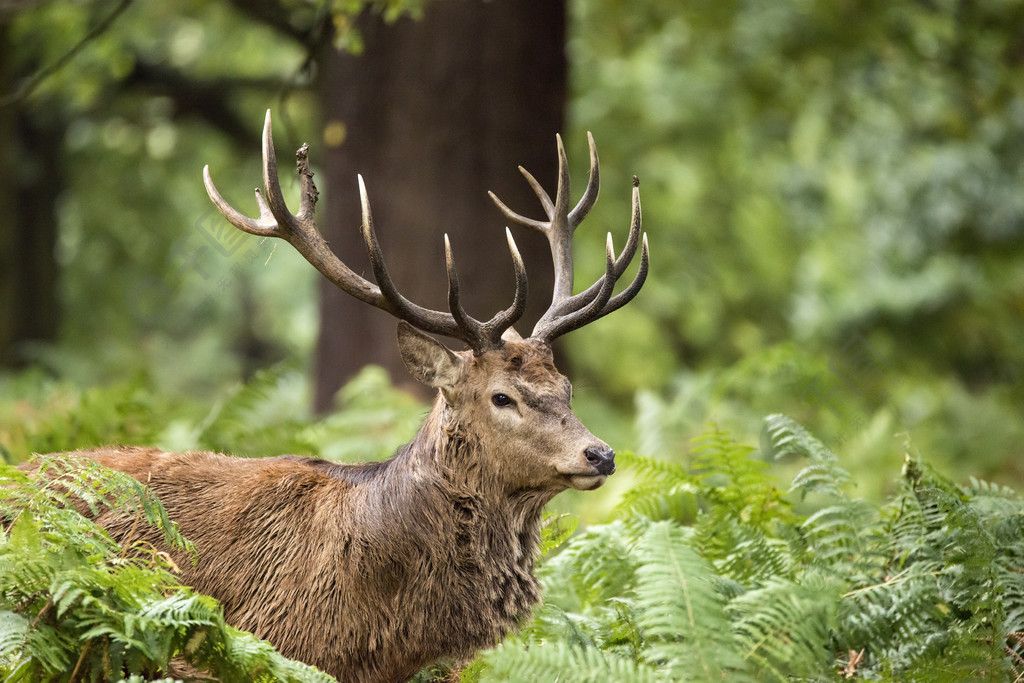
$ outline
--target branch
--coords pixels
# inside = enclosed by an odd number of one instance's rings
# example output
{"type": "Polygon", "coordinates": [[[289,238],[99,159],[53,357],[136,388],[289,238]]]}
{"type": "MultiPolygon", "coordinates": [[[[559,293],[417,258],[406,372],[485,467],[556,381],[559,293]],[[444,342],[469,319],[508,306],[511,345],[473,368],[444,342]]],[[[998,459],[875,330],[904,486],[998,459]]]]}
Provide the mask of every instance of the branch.
{"type": "Polygon", "coordinates": [[[316,37],[319,32],[318,26],[321,21],[319,17],[308,27],[301,28],[293,25],[291,19],[291,13],[284,8],[281,3],[276,0],[230,0],[230,4],[237,10],[255,21],[262,23],[291,38],[300,44],[308,48],[313,48],[316,42],[316,37]]]}
{"type": "Polygon", "coordinates": [[[108,30],[119,16],[132,4],[133,0],[121,0],[116,7],[63,55],[51,64],[38,70],[35,74],[14,91],[0,98],[0,107],[8,106],[21,101],[29,96],[42,82],[65,66],[90,42],[108,30]]]}
{"type": "Polygon", "coordinates": [[[283,91],[294,87],[290,81],[278,78],[222,78],[207,80],[197,80],[186,75],[180,71],[146,61],[137,56],[134,68],[122,82],[122,87],[147,89],[171,98],[176,106],[176,115],[194,115],[204,120],[227,135],[240,144],[249,144],[252,136],[251,127],[241,120],[230,103],[236,99],[232,93],[240,89],[274,90],[283,91]]]}

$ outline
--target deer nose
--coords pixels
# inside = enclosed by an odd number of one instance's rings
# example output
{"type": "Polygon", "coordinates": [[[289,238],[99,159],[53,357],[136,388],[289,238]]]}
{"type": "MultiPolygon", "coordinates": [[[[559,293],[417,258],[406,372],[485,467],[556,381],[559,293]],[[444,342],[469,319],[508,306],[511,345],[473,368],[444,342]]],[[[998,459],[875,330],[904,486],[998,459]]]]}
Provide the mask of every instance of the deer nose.
{"type": "Polygon", "coordinates": [[[588,447],[584,453],[588,463],[594,467],[600,475],[612,475],[616,470],[614,461],[615,453],[608,445],[601,445],[588,447]]]}

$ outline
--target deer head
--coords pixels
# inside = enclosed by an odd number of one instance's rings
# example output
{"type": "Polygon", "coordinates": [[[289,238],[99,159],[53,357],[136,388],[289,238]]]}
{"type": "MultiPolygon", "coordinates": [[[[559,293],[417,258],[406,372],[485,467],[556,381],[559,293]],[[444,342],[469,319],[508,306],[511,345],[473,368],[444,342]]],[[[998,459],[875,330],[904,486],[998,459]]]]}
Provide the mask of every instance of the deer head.
{"type": "MultiPolygon", "coordinates": [[[[648,273],[649,255],[646,235],[642,236],[638,182],[634,176],[631,226],[623,251],[616,257],[610,232],[606,240],[606,273],[587,289],[573,295],[572,234],[593,206],[599,192],[599,165],[593,138],[589,134],[590,170],[586,191],[574,208],[569,209],[569,175],[562,140],[557,138],[559,165],[556,194],[553,201],[528,171],[520,169],[540,201],[547,219],[535,220],[516,214],[491,193],[492,199],[511,223],[542,232],[549,242],[555,270],[552,302],[527,339],[520,337],[512,327],[525,311],[528,276],[509,228],[505,230],[516,278],[513,304],[483,323],[467,314],[460,301],[459,283],[450,242],[445,234],[449,312],[429,310],[409,301],[396,288],[388,272],[376,236],[363,177],[358,178],[362,212],[362,233],[376,285],[356,274],[333,253],[315,226],[314,209],[318,194],[309,168],[307,144],[296,152],[301,194],[298,214],[289,212],[280,188],[268,110],[263,135],[264,192],[255,190],[260,216],[254,219],[237,211],[220,195],[206,166],[203,179],[211,200],[230,223],[249,234],[283,238],[325,277],[349,295],[388,312],[399,319],[398,343],[403,358],[413,377],[439,391],[434,413],[448,425],[472,425],[466,433],[447,437],[471,440],[470,448],[489,454],[473,463],[480,477],[496,484],[502,493],[537,491],[548,497],[568,487],[587,490],[598,488],[615,469],[613,450],[584,427],[571,410],[572,385],[554,366],[550,345],[555,338],[612,312],[629,302],[640,290],[648,273]],[[642,243],[640,266],[632,282],[616,296],[612,291],[642,243]],[[461,339],[470,349],[452,351],[425,332],[461,339]]],[[[442,447],[440,453],[456,452],[442,447]]]]}

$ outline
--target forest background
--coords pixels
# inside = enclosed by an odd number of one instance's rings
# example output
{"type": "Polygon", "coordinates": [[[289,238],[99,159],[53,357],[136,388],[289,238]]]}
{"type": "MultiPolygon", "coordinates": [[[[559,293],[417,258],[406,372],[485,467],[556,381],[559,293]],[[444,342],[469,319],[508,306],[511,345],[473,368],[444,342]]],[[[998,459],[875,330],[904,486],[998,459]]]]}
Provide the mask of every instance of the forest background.
{"type": "MultiPolygon", "coordinates": [[[[585,131],[594,132],[602,162],[602,199],[577,236],[577,280],[590,282],[600,273],[605,232],[625,239],[631,174],[638,174],[652,254],[651,278],[634,304],[566,338],[561,351],[584,423],[619,450],[686,464],[691,440],[715,425],[746,444],[765,442],[764,416],[787,413],[837,452],[859,495],[877,501],[891,494],[906,457],[921,455],[956,482],[973,475],[1019,488],[1024,477],[1024,381],[1024,8],[1013,2],[626,3],[576,0],[566,6],[564,53],[569,64],[563,130],[577,192],[586,173],[585,131]]],[[[209,163],[220,188],[241,210],[255,210],[249,192],[259,179],[259,133],[264,111],[271,107],[286,196],[297,195],[286,159],[306,139],[316,169],[321,151],[347,142],[345,122],[326,115],[317,87],[316,54],[296,35],[330,24],[331,47],[370,55],[372,36],[344,3],[85,3],[16,3],[0,6],[0,258],[0,450],[9,463],[47,452],[120,441],[172,449],[214,448],[251,456],[297,451],[345,461],[384,457],[413,434],[425,409],[422,396],[402,390],[409,380],[372,367],[358,374],[326,405],[317,401],[318,274],[288,247],[234,233],[213,211],[202,187],[201,168],[209,163]]],[[[389,260],[432,260],[433,277],[442,284],[441,236],[452,216],[429,212],[408,224],[377,223],[381,233],[428,235],[438,253],[391,249],[389,260]]],[[[562,496],[552,506],[600,523],[635,479],[625,466],[600,493],[562,496]]],[[[357,230],[354,179],[332,178],[324,200],[343,216],[332,229],[357,230]]],[[[381,26],[419,22],[447,2],[379,4],[381,26]]],[[[511,292],[502,260],[493,282],[467,277],[466,287],[511,292]]],[[[387,183],[370,184],[371,202],[392,203],[387,183]]],[[[454,242],[461,263],[474,262],[475,242],[454,242]]],[[[489,223],[472,229],[501,236],[502,220],[496,209],[489,223]]],[[[375,348],[385,345],[353,325],[345,333],[375,348]]],[[[513,161],[504,171],[510,183],[519,183],[513,161]]],[[[440,205],[455,206],[465,198],[452,193],[440,205]]],[[[553,134],[543,142],[553,164],[553,134]]],[[[459,145],[484,144],[465,135],[459,145]]]]}
{"type": "MultiPolygon", "coordinates": [[[[846,454],[864,493],[875,492],[909,447],[926,452],[946,469],[1017,483],[1023,478],[1024,259],[1024,12],[1013,3],[651,3],[578,2],[569,7],[565,49],[570,69],[565,136],[577,189],[586,171],[584,130],[594,132],[602,162],[603,190],[597,209],[577,235],[577,279],[590,281],[600,272],[604,233],[625,239],[631,174],[638,174],[653,255],[652,278],[635,304],[565,339],[566,368],[577,385],[578,410],[616,448],[667,456],[712,422],[741,436],[756,436],[766,413],[788,413],[846,454]]],[[[265,108],[275,109],[283,182],[296,191],[287,160],[301,141],[310,140],[315,163],[328,135],[309,87],[309,55],[295,40],[223,2],[175,5],[28,3],[3,15],[6,134],[22,133],[4,142],[0,298],[3,304],[2,444],[7,458],[119,438],[119,432],[58,439],[53,420],[72,417],[92,388],[133,387],[158,402],[165,430],[153,443],[169,448],[193,447],[189,429],[259,368],[280,367],[273,420],[308,419],[318,319],[315,272],[287,247],[236,234],[212,212],[199,172],[208,163],[222,189],[242,210],[256,210],[248,189],[259,182],[259,132],[265,108]],[[54,73],[41,73],[105,18],[125,10],[54,73]],[[53,266],[36,266],[40,246],[52,248],[53,266]],[[139,75],[160,66],[163,80],[139,75]]],[[[435,287],[443,287],[440,237],[450,217],[434,214],[408,224],[378,223],[383,234],[427,233],[438,257],[425,266],[435,287]]],[[[353,233],[358,220],[353,178],[340,178],[334,198],[353,233]]],[[[498,255],[496,279],[466,285],[510,295],[507,255],[498,255]]],[[[490,224],[473,228],[500,241],[502,218],[492,209],[490,224]]],[[[298,3],[290,20],[297,26],[319,7],[298,3]]],[[[433,255],[397,249],[389,259],[426,261],[433,255]]],[[[390,188],[370,181],[371,201],[387,203],[390,188]]],[[[454,241],[461,262],[472,263],[474,243],[454,241]]],[[[554,163],[554,141],[545,136],[542,153],[554,163]]],[[[512,166],[502,169],[510,184],[523,184],[512,166]]],[[[359,270],[362,252],[341,254],[359,270]]]]}

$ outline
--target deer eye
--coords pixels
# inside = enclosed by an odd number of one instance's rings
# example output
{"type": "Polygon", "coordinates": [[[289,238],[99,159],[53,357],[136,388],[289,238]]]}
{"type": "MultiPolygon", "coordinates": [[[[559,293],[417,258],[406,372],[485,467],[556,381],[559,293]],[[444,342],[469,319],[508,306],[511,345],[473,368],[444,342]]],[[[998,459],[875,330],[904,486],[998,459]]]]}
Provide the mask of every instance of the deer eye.
{"type": "Polygon", "coordinates": [[[497,393],[492,396],[492,403],[497,407],[506,407],[511,405],[515,402],[509,396],[503,393],[497,393]]]}

